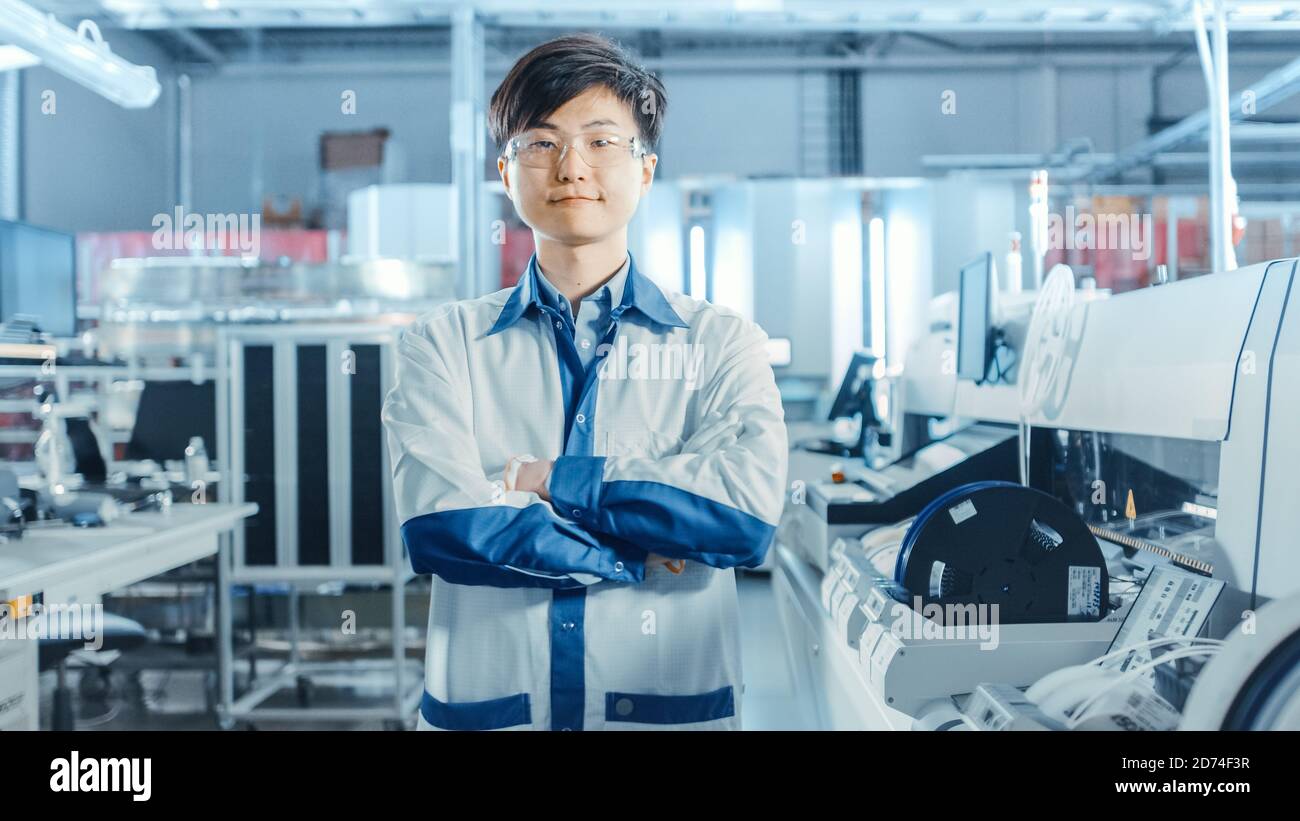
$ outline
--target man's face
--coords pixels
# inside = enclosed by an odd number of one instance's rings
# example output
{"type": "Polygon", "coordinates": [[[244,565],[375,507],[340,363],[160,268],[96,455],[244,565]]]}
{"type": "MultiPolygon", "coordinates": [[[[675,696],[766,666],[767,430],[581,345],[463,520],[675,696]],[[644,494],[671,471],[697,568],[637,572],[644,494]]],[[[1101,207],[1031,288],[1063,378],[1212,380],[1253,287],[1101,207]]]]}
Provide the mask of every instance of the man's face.
{"type": "MultiPolygon", "coordinates": [[[[579,151],[570,146],[560,161],[547,168],[533,167],[499,158],[498,167],[508,195],[523,221],[539,235],[565,244],[576,245],[597,241],[623,229],[631,220],[641,197],[651,186],[657,155],[651,154],[636,159],[629,153],[625,159],[612,166],[590,167],[579,151]]],[[[631,109],[604,86],[593,86],[550,114],[541,128],[557,145],[580,134],[594,132],[615,133],[627,139],[639,135],[631,109]]]]}

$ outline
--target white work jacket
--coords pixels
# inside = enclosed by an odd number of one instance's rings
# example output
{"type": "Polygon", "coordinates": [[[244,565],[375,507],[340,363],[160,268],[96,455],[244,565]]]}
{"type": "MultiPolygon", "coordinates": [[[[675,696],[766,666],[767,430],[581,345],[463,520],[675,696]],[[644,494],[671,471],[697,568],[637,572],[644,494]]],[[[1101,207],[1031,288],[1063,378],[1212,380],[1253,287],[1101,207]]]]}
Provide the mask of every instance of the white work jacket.
{"type": "Polygon", "coordinates": [[[585,370],[577,354],[568,317],[540,300],[535,255],[515,288],[438,307],[412,324],[399,338],[396,381],[383,410],[403,539],[415,572],[433,574],[427,645],[425,692],[417,722],[421,729],[738,729],[742,676],[734,567],[756,567],[766,556],[782,507],[788,452],[782,407],[760,327],[730,310],[676,293],[666,295],[631,262],[623,293],[596,357],[585,370]],[[534,493],[505,490],[502,477],[508,458],[521,454],[556,459],[549,483],[550,504],[534,493]],[[676,560],[672,567],[644,565],[648,551],[676,560]]]}

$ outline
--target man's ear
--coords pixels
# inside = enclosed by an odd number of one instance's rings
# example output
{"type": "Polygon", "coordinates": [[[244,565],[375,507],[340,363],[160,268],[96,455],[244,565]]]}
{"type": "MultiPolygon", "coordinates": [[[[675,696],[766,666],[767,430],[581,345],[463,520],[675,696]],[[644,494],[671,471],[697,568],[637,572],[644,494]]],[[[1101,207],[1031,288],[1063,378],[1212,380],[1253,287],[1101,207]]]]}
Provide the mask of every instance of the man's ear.
{"type": "Polygon", "coordinates": [[[641,191],[642,197],[649,191],[652,185],[656,166],[657,166],[657,154],[650,153],[645,156],[642,167],[642,176],[641,191]]]}
{"type": "Polygon", "coordinates": [[[498,157],[498,171],[503,182],[507,198],[513,202],[513,198],[511,194],[511,188],[510,184],[508,164],[504,157],[498,157]]]}

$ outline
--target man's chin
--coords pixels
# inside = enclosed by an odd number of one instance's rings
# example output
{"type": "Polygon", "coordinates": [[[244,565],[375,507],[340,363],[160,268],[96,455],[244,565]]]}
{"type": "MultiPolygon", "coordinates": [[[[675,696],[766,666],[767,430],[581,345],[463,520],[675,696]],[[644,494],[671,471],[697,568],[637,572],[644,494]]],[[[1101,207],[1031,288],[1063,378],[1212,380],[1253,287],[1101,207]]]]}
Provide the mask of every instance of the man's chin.
{"type": "Polygon", "coordinates": [[[572,226],[556,226],[551,230],[542,230],[543,234],[553,240],[568,245],[582,245],[589,244],[603,240],[614,232],[606,230],[599,230],[593,227],[587,227],[576,229],[572,226]]]}

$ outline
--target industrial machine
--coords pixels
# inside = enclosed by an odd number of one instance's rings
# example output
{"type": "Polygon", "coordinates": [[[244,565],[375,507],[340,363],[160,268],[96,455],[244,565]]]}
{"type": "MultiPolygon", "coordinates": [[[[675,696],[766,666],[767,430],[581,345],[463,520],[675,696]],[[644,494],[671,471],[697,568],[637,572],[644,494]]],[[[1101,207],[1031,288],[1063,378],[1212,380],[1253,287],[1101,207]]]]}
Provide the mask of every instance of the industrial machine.
{"type": "Polygon", "coordinates": [[[97,276],[97,298],[78,307],[81,317],[98,319],[97,342],[102,353],[127,357],[169,357],[198,354],[213,362],[220,328],[267,323],[306,322],[385,322],[397,326],[449,299],[455,295],[455,265],[449,262],[423,262],[391,258],[361,259],[319,264],[269,262],[232,256],[119,258],[97,276]]]}
{"type": "Polygon", "coordinates": [[[806,480],[804,504],[790,506],[782,522],[782,541],[797,548],[808,561],[823,571],[830,568],[830,549],[837,539],[856,537],[875,527],[889,525],[916,514],[936,496],[968,482],[989,479],[1011,480],[1016,477],[1016,433],[1013,427],[994,424],[973,424],[955,433],[925,445],[875,471],[860,464],[842,464],[843,476],[806,480]]]}
{"type": "Polygon", "coordinates": [[[1019,483],[985,482],[930,492],[925,508],[886,524],[862,522],[837,532],[822,577],[785,542],[779,548],[777,587],[790,650],[825,697],[816,717],[821,725],[945,729],[1096,726],[1171,727],[1182,708],[1197,726],[1274,726],[1293,717],[1298,665],[1267,650],[1295,647],[1293,618],[1264,636],[1240,629],[1266,601],[1300,591],[1300,559],[1292,537],[1300,526],[1294,479],[1279,463],[1280,454],[1300,452],[1300,428],[1290,423],[1300,406],[1300,320],[1292,309],[1296,260],[1283,260],[1114,296],[1075,289],[1069,270],[1053,270],[1039,293],[988,309],[989,289],[968,283],[941,308],[949,316],[909,351],[903,396],[907,412],[986,425],[1013,425],[1019,483]],[[1158,590],[1180,604],[1143,603],[1158,590]],[[1227,674],[1230,648],[1240,670],[1227,674]],[[1240,692],[1254,707],[1235,707],[1240,692]],[[1135,663],[1135,651],[1155,647],[1135,663]]]}

